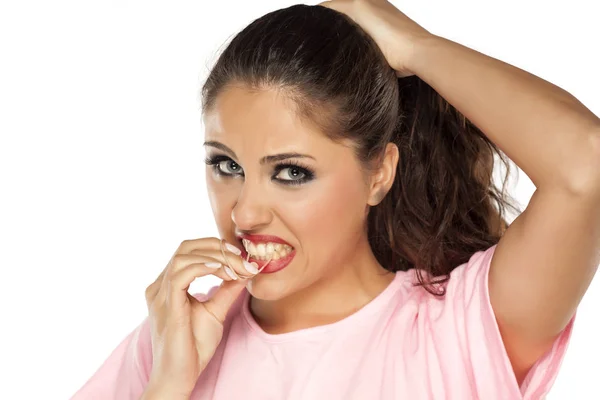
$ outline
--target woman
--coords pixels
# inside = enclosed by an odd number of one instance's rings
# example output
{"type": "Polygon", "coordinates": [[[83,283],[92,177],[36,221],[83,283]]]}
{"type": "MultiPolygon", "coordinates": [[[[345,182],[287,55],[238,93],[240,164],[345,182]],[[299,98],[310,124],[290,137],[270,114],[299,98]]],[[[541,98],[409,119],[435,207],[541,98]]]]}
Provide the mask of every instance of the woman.
{"type": "Polygon", "coordinates": [[[335,0],[316,6],[298,5],[262,16],[237,35],[220,57],[203,88],[203,112],[206,135],[208,193],[221,238],[185,239],[156,281],[146,289],[149,317],[129,335],[74,398],[166,399],[541,399],[550,389],[569,340],[575,311],[590,283],[600,259],[600,120],[568,93],[528,73],[427,32],[386,1],[335,0]],[[526,209],[507,229],[503,214],[511,206],[505,194],[495,189],[492,180],[494,153],[506,162],[505,153],[529,175],[537,189],[526,209]],[[223,284],[204,295],[189,296],[188,287],[195,278],[211,274],[223,279],[223,284]]]}

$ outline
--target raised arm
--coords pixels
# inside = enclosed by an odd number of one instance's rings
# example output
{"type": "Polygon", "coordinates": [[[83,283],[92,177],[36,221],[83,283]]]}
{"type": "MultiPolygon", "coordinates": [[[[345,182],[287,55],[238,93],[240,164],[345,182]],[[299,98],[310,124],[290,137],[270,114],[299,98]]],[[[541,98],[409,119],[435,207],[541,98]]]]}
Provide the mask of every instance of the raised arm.
{"type": "Polygon", "coordinates": [[[491,265],[489,281],[490,299],[510,358],[518,380],[522,380],[535,361],[548,350],[556,337],[568,324],[589,285],[600,262],[600,120],[569,93],[527,72],[443,38],[432,37],[418,44],[411,70],[429,84],[475,124],[531,178],[537,188],[526,209],[508,228],[497,247],[491,265]]]}
{"type": "Polygon", "coordinates": [[[337,0],[321,4],[347,14],[375,39],[391,66],[402,76],[415,74],[425,81],[476,125],[529,176],[537,188],[527,208],[508,228],[497,247],[491,265],[489,280],[490,298],[508,354],[519,383],[531,367],[547,350],[572,318],[600,263],[600,120],[569,93],[525,71],[428,32],[384,0],[337,0]]]}

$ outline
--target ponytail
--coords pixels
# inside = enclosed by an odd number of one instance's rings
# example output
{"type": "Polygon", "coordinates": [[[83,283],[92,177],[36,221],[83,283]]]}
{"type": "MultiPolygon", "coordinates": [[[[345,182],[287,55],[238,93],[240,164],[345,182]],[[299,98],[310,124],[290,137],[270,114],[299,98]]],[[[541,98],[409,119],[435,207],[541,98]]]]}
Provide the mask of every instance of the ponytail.
{"type": "Polygon", "coordinates": [[[507,208],[519,211],[506,197],[506,177],[501,190],[496,189],[492,179],[494,153],[503,162],[509,176],[510,164],[506,157],[486,136],[425,82],[416,76],[398,79],[399,99],[399,120],[392,139],[399,149],[400,155],[394,183],[384,200],[371,210],[368,221],[369,241],[380,264],[392,271],[417,269],[418,283],[434,294],[443,294],[433,286],[445,282],[453,269],[467,261],[473,253],[497,244],[505,227],[504,216],[507,208]]]}

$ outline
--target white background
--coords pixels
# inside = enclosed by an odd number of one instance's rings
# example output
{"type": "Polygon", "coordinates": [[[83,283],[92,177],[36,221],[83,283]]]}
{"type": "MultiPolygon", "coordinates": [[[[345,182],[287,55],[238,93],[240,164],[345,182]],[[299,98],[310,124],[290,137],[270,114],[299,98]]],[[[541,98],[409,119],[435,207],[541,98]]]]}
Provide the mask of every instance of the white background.
{"type": "MultiPolygon", "coordinates": [[[[2,269],[0,284],[1,329],[0,352],[0,399],[64,399],[70,397],[96,370],[114,348],[145,316],[144,288],[155,279],[182,240],[216,235],[203,180],[202,127],[200,121],[198,90],[221,45],[241,28],[264,13],[294,4],[290,1],[120,1],[25,1],[0,3],[0,265],[2,269]]],[[[499,2],[475,0],[407,0],[394,3],[435,34],[441,35],[528,70],[570,91],[595,113],[600,114],[598,41],[600,34],[595,1],[584,0],[566,2],[510,0],[499,2]]],[[[580,306],[571,345],[550,399],[600,398],[598,384],[600,283],[596,278],[580,306]]],[[[525,205],[535,189],[523,172],[512,192],[525,205]]],[[[219,281],[210,278],[194,284],[194,291],[204,291],[219,281]]]]}

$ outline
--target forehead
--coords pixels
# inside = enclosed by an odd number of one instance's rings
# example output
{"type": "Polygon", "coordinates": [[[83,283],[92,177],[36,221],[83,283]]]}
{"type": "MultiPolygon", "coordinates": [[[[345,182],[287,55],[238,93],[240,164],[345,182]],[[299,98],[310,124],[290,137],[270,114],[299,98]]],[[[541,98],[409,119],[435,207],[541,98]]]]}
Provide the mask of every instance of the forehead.
{"type": "Polygon", "coordinates": [[[219,94],[211,110],[204,115],[205,135],[206,140],[217,140],[233,148],[236,153],[240,150],[261,149],[263,153],[273,150],[280,151],[312,148],[327,147],[336,145],[314,126],[301,119],[297,114],[293,103],[282,90],[271,89],[249,90],[243,86],[229,86],[219,94]]]}

